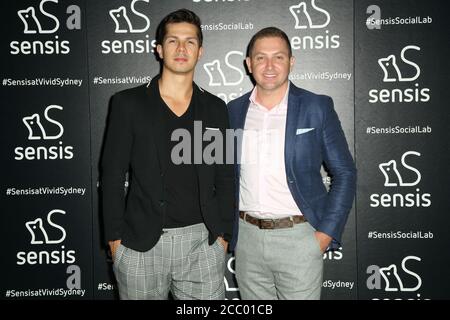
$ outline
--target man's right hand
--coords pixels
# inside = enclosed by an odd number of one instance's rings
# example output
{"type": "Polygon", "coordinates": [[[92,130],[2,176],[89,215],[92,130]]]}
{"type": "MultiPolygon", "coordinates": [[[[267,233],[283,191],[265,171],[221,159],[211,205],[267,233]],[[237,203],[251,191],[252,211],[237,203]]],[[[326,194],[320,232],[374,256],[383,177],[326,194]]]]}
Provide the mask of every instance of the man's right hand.
{"type": "Polygon", "coordinates": [[[115,254],[117,249],[121,243],[121,240],[113,240],[115,241],[110,241],[108,242],[110,249],[113,262],[115,259],[115,254]]]}

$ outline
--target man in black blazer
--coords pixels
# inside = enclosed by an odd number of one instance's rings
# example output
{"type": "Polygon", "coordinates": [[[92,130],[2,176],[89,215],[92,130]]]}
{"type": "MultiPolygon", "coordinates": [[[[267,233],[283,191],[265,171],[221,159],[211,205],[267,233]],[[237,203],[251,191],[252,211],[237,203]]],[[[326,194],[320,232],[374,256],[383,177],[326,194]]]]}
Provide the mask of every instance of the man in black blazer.
{"type": "Polygon", "coordinates": [[[204,142],[197,146],[199,126],[202,135],[210,130],[224,134],[229,125],[226,106],[223,101],[200,88],[193,81],[195,66],[202,54],[202,36],[200,20],[192,11],[182,9],[171,13],[162,20],[157,30],[157,51],[162,63],[162,72],[148,84],[116,93],[112,98],[101,166],[102,171],[101,188],[106,239],[109,244],[113,260],[113,267],[121,299],[167,299],[169,290],[175,299],[224,299],[224,284],[225,260],[228,242],[231,238],[235,200],[233,164],[225,164],[225,158],[214,163],[193,160],[203,155],[204,142]],[[174,132],[188,133],[191,138],[181,142],[174,132]],[[129,175],[129,194],[124,194],[124,184],[127,171],[129,175]]]}

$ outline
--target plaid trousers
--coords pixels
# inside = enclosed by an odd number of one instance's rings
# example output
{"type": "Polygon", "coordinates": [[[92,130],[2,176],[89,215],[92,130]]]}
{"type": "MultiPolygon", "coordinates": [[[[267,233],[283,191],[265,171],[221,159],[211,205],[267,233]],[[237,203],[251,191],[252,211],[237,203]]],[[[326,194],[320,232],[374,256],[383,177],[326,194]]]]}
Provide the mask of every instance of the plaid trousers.
{"type": "Polygon", "coordinates": [[[221,243],[217,239],[211,247],[208,243],[208,231],[205,224],[201,223],[181,228],[163,229],[164,232],[156,245],[147,252],[139,252],[121,245],[116,250],[113,267],[119,290],[120,299],[127,300],[166,300],[170,291],[174,299],[191,300],[217,300],[225,298],[224,278],[226,253],[221,243]]]}

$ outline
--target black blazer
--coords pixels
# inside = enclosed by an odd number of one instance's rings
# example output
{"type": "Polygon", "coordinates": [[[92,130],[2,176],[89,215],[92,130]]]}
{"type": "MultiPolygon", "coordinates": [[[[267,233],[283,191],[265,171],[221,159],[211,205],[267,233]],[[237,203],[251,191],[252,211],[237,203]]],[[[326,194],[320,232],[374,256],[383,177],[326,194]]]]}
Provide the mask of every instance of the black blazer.
{"type": "MultiPolygon", "coordinates": [[[[160,238],[165,212],[164,189],[164,175],[170,160],[167,143],[164,117],[162,112],[164,104],[159,92],[158,77],[153,78],[149,86],[144,85],[116,93],[112,98],[101,163],[101,192],[106,241],[120,239],[124,245],[138,251],[149,251],[160,238]],[[124,189],[125,176],[129,171],[129,189],[126,199],[124,189]]],[[[235,197],[234,168],[232,164],[202,164],[195,165],[198,178],[201,212],[205,224],[209,231],[209,242],[211,245],[220,234],[227,240],[231,239],[235,206],[235,197]]],[[[229,126],[227,108],[222,100],[200,88],[194,83],[193,97],[194,101],[194,119],[202,122],[202,134],[209,128],[217,128],[225,135],[225,131],[229,126]]],[[[212,142],[203,142],[204,146],[212,142]]]]}

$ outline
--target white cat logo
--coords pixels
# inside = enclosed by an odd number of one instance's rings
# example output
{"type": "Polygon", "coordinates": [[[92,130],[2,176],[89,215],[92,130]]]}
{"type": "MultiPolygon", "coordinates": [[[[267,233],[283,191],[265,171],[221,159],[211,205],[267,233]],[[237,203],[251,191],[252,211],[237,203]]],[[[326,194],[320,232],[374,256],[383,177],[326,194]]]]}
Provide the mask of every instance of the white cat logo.
{"type": "Polygon", "coordinates": [[[417,261],[421,261],[420,257],[412,256],[406,256],[402,261],[402,270],[406,273],[411,275],[417,279],[417,285],[412,288],[408,288],[404,287],[403,281],[401,279],[398,273],[397,268],[395,264],[393,264],[388,267],[381,268],[379,269],[380,273],[384,280],[386,284],[384,291],[396,291],[409,292],[418,290],[421,286],[422,282],[421,278],[418,274],[407,269],[405,265],[408,260],[412,259],[417,261]]]}
{"type": "Polygon", "coordinates": [[[131,4],[131,10],[133,14],[140,17],[145,20],[146,24],[144,28],[138,29],[134,29],[134,28],[129,18],[127,13],[127,9],[123,6],[119,7],[120,8],[109,10],[109,14],[115,22],[115,33],[139,33],[147,31],[150,26],[150,21],[148,17],[142,13],[136,10],[135,7],[136,2],[143,1],[149,4],[149,0],[133,0],[131,4]]]}
{"type": "Polygon", "coordinates": [[[54,244],[61,243],[66,238],[66,233],[65,229],[61,226],[51,221],[51,216],[55,213],[65,214],[65,211],[58,209],[54,209],[47,214],[47,221],[49,225],[60,230],[62,235],[59,239],[55,240],[50,240],[46,231],[43,226],[43,222],[42,218],[38,218],[34,220],[25,223],[26,227],[31,235],[31,244],[54,244]]]}
{"type": "Polygon", "coordinates": [[[310,7],[308,10],[306,2],[301,2],[297,5],[290,6],[289,9],[291,13],[295,19],[295,29],[307,29],[308,27],[312,29],[325,28],[330,22],[330,14],[325,10],[316,6],[315,0],[311,0],[311,7],[316,11],[320,12],[321,14],[326,16],[326,21],[322,24],[313,24],[313,22],[310,14],[311,10],[310,7]]]}
{"type": "Polygon", "coordinates": [[[59,134],[51,136],[46,134],[46,131],[41,123],[39,114],[34,114],[31,116],[23,117],[23,121],[29,132],[28,139],[31,140],[38,140],[42,139],[47,140],[52,140],[59,139],[63,135],[64,129],[60,122],[56,121],[48,116],[48,111],[52,109],[56,109],[63,110],[63,107],[56,105],[49,105],[44,112],[45,119],[49,122],[53,123],[59,127],[59,134]]]}
{"type": "Polygon", "coordinates": [[[244,57],[243,53],[239,51],[231,51],[226,54],[224,61],[227,67],[236,71],[239,73],[239,79],[236,81],[228,81],[221,67],[221,62],[217,59],[203,65],[203,69],[204,68],[209,77],[209,86],[222,86],[220,85],[228,86],[232,86],[240,84],[244,78],[244,74],[242,70],[237,67],[232,65],[229,61],[230,56],[235,55],[239,55],[244,57]]]}
{"type": "Polygon", "coordinates": [[[414,67],[417,73],[412,77],[404,78],[397,64],[397,61],[395,55],[389,55],[388,57],[379,59],[378,62],[384,73],[383,82],[394,82],[398,81],[401,82],[412,81],[416,80],[419,76],[421,72],[420,67],[415,63],[405,58],[405,51],[412,49],[420,51],[420,47],[412,45],[408,45],[402,49],[400,56],[401,56],[401,60],[405,63],[414,67]]]}
{"type": "Polygon", "coordinates": [[[49,30],[44,30],[42,27],[40,22],[36,16],[36,12],[34,7],[29,7],[26,9],[18,11],[18,16],[22,21],[24,25],[24,34],[34,34],[37,32],[41,34],[48,34],[56,32],[59,28],[59,20],[53,15],[49,13],[44,10],[44,3],[49,2],[58,3],[58,0],[42,0],[39,5],[39,9],[41,14],[49,18],[55,22],[54,28],[49,30]]]}
{"type": "Polygon", "coordinates": [[[402,177],[397,168],[397,163],[395,160],[391,160],[385,163],[380,163],[379,167],[385,178],[384,186],[390,187],[403,186],[415,186],[420,182],[421,178],[421,173],[415,168],[406,164],[405,159],[408,155],[422,156],[419,152],[412,151],[407,151],[402,155],[401,159],[401,163],[403,167],[410,170],[414,172],[418,176],[414,182],[407,182],[409,183],[403,181],[402,177]]]}

